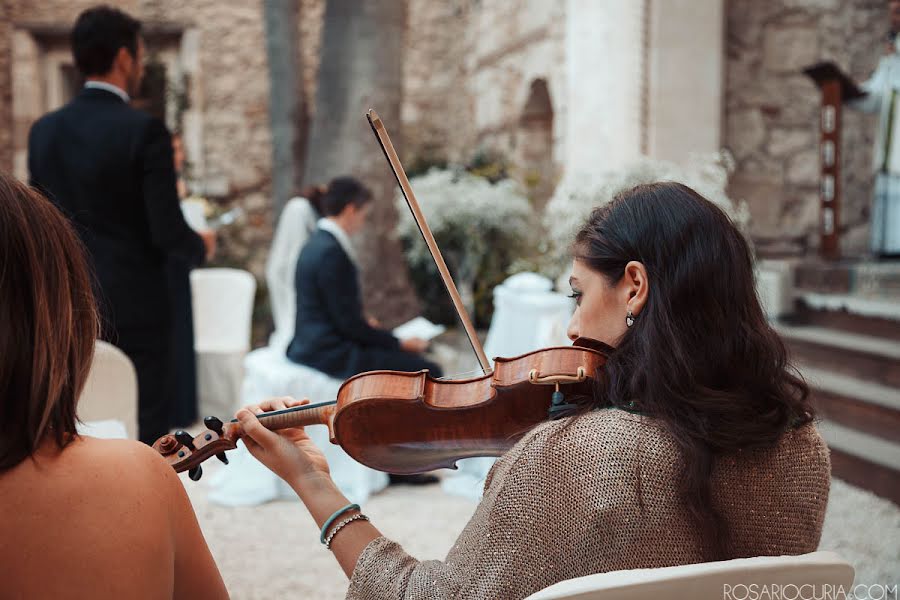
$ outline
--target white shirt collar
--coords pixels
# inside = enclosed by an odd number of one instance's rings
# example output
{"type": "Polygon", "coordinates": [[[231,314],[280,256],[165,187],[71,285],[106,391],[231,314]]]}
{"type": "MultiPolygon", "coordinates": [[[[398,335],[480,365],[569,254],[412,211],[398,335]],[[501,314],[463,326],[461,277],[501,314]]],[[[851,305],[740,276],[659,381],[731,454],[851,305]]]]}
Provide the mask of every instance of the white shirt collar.
{"type": "Polygon", "coordinates": [[[130,103],[130,96],[123,90],[117,86],[106,82],[93,80],[85,81],[84,88],[100,89],[108,91],[117,95],[126,103],[130,103]]]}
{"type": "Polygon", "coordinates": [[[317,223],[318,228],[323,230],[333,235],[353,263],[358,267],[358,262],[356,254],[349,237],[345,231],[336,223],[332,220],[327,218],[320,218],[317,223]]]}

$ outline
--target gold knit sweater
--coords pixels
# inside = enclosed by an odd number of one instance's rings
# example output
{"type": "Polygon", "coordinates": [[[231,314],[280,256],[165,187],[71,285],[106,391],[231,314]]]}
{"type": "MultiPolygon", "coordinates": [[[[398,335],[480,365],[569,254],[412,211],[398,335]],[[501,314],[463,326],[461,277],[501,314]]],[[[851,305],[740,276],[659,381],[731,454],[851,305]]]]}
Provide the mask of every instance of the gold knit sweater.
{"type": "MultiPolygon", "coordinates": [[[[674,441],[654,420],[614,408],[589,413],[551,439],[568,421],[545,422],[530,432],[497,462],[486,479],[483,499],[444,561],[416,561],[397,544],[383,537],[373,540],[360,555],[350,582],[347,600],[450,599],[520,599],[562,580],[608,571],[688,564],[703,561],[699,537],[678,497],[677,486],[683,461],[674,441]]],[[[819,543],[830,484],[829,451],[812,423],[787,431],[773,448],[762,450],[745,450],[716,458],[712,476],[714,501],[729,525],[734,545],[734,558],[764,555],[800,554],[815,551],[819,543]]],[[[427,523],[422,523],[422,535],[427,535],[427,523]]]]}

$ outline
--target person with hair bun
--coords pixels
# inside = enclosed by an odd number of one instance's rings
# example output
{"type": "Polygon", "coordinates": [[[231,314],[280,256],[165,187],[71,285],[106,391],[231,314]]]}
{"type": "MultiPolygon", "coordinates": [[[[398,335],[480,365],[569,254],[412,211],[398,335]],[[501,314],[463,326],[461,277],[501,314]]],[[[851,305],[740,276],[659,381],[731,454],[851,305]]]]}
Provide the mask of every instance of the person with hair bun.
{"type": "MultiPolygon", "coordinates": [[[[820,540],[830,484],[829,450],[815,427],[807,386],[788,363],[785,347],[765,317],[755,290],[753,260],[746,240],[722,210],[683,184],[669,182],[638,186],[593,211],[574,240],[571,288],[577,305],[568,329],[570,339],[590,338],[613,348],[590,396],[568,398],[574,408],[560,418],[537,425],[496,462],[486,479],[482,501],[444,560],[418,561],[381,533],[356,504],[350,504],[332,482],[325,458],[300,428],[272,432],[261,425],[255,414],[304,404],[306,400],[273,399],[237,412],[249,451],[292,486],[322,530],[321,537],[349,578],[348,600],[522,599],[559,581],[610,571],[670,566],[756,556],[796,555],[815,551],[820,540]]],[[[424,535],[440,516],[434,513],[420,523],[424,535]]]]}
{"type": "Polygon", "coordinates": [[[399,340],[388,331],[378,327],[377,322],[364,316],[356,253],[349,238],[362,230],[371,207],[372,193],[353,177],[337,177],[325,187],[309,187],[304,194],[321,216],[317,229],[302,250],[297,262],[295,279],[296,293],[295,336],[288,347],[287,355],[292,361],[309,366],[336,378],[345,379],[362,372],[377,370],[418,371],[427,368],[433,377],[440,377],[442,372],[439,366],[419,355],[427,348],[427,342],[417,338],[399,340]]]}
{"type": "Polygon", "coordinates": [[[85,249],[65,217],[45,198],[0,171],[0,439],[0,557],[0,576],[3,598],[126,598],[133,599],[172,598],[225,599],[228,595],[180,479],[156,451],[136,441],[98,439],[77,434],[77,403],[90,371],[99,324],[85,249]]]}

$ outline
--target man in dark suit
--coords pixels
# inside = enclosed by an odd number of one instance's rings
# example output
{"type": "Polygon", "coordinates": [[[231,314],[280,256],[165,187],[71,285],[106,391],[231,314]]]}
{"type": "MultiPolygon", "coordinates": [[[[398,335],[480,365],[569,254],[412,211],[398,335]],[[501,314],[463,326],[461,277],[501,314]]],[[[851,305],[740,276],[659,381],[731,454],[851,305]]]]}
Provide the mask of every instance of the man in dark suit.
{"type": "Polygon", "coordinates": [[[168,432],[168,399],[171,311],[165,268],[168,255],[179,256],[195,266],[214,253],[215,237],[211,231],[199,236],[186,225],[179,206],[170,137],[164,123],[128,106],[131,94],[136,93],[143,73],[142,59],[144,51],[139,22],[117,9],[102,6],[87,10],[78,17],[71,38],[75,63],[86,79],[85,87],[71,103],[37,121],[30,131],[28,160],[31,183],[51,199],[71,220],[91,256],[97,279],[96,291],[102,322],[101,337],[121,348],[136,366],[139,392],[139,438],[148,444],[168,432]]]}
{"type": "Polygon", "coordinates": [[[355,255],[348,237],[363,228],[370,205],[371,196],[367,189],[354,179],[343,176],[332,181],[320,202],[315,203],[323,216],[316,231],[303,248],[297,263],[295,279],[296,305],[295,335],[287,351],[289,359],[342,379],[363,372],[382,369],[414,372],[427,368],[435,378],[441,376],[440,367],[418,354],[426,349],[427,343],[417,338],[399,340],[388,331],[378,328],[364,316],[355,255]]]}

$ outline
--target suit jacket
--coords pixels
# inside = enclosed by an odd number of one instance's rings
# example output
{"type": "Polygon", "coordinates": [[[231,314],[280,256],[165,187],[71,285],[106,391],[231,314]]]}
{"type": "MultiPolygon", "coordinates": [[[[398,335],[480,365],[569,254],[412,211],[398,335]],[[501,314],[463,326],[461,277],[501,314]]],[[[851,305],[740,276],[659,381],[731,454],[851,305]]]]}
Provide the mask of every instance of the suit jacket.
{"type": "Polygon", "coordinates": [[[70,104],[37,120],[30,132],[28,161],[31,184],[40,190],[67,215],[87,248],[96,273],[98,302],[104,325],[104,337],[112,339],[119,330],[152,329],[170,324],[171,312],[165,268],[168,255],[180,257],[191,265],[201,264],[204,256],[204,242],[184,221],[177,193],[170,135],[161,121],[132,108],[111,91],[85,88],[70,104]]]}
{"type": "Polygon", "coordinates": [[[287,350],[288,357],[295,362],[307,365],[333,376],[342,378],[361,371],[365,352],[370,349],[399,350],[399,341],[390,332],[371,327],[363,316],[363,308],[356,267],[333,235],[321,229],[317,229],[302,250],[297,262],[295,277],[296,301],[295,335],[287,350]]]}

